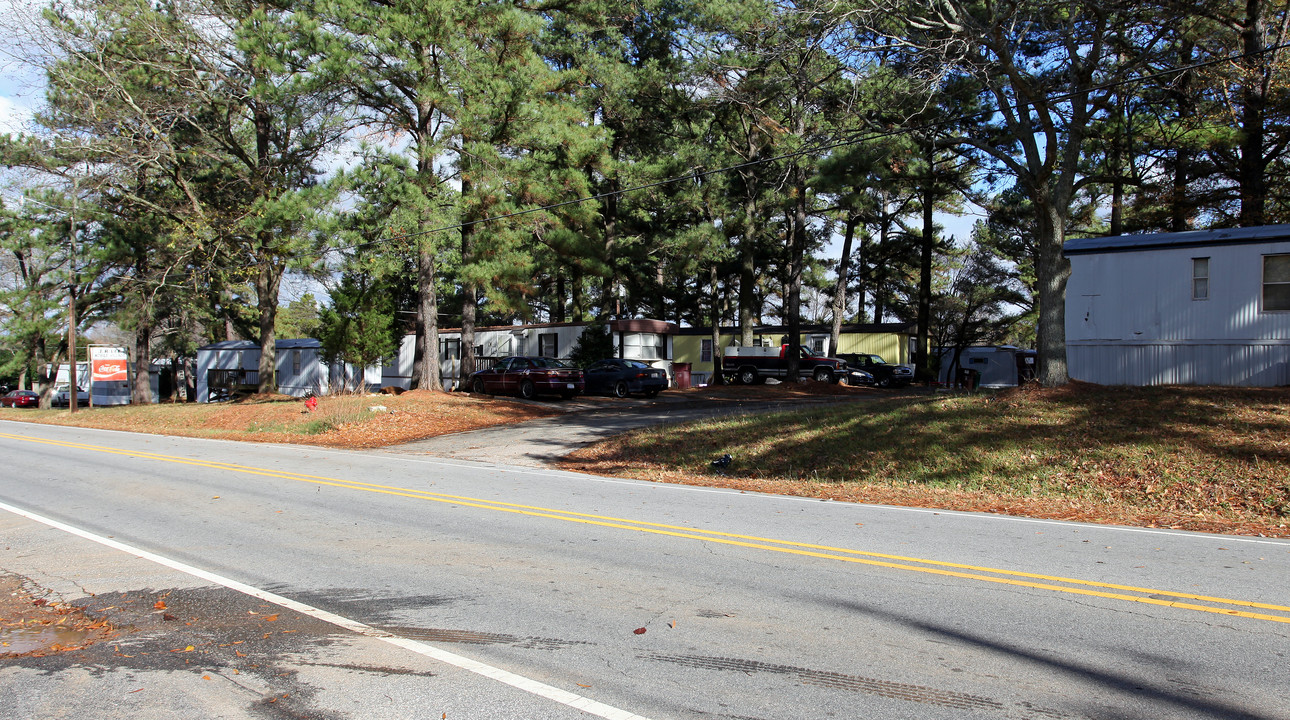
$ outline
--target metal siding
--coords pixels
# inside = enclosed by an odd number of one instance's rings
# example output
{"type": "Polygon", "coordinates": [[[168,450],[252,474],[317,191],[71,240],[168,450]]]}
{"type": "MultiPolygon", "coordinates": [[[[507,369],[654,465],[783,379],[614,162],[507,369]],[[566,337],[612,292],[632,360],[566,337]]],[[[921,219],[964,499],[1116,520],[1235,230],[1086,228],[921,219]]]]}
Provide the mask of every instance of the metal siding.
{"type": "Polygon", "coordinates": [[[1290,384],[1290,342],[1269,341],[1260,343],[1162,343],[1140,344],[1079,343],[1068,346],[1068,361],[1073,379],[1107,385],[1197,385],[1270,387],[1290,384]]]}
{"type": "Polygon", "coordinates": [[[1290,313],[1260,311],[1263,255],[1290,253],[1290,241],[1218,247],[1175,248],[1072,256],[1072,275],[1067,290],[1068,364],[1072,378],[1104,384],[1152,385],[1181,384],[1236,386],[1269,386],[1290,384],[1290,313]],[[1209,300],[1191,300],[1192,257],[1209,257],[1209,300]]]}

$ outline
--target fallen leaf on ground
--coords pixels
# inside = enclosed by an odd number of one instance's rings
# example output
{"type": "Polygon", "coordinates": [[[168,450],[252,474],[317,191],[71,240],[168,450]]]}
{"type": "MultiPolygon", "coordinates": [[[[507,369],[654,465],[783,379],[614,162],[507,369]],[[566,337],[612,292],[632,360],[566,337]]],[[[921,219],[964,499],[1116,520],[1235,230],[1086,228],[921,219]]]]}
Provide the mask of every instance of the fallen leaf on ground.
{"type": "Polygon", "coordinates": [[[643,627],[634,630],[633,632],[638,635],[643,634],[647,632],[647,629],[643,627]]]}

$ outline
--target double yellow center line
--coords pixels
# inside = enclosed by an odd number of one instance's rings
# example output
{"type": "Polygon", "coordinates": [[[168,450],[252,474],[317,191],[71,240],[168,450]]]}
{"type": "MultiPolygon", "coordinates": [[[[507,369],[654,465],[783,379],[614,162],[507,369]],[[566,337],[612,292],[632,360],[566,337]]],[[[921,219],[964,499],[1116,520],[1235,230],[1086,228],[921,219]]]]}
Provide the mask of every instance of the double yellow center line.
{"type": "Polygon", "coordinates": [[[213,461],[197,460],[152,453],[0,433],[0,438],[92,452],[111,454],[388,495],[644,533],[690,539],[759,550],[999,584],[1273,622],[1290,623],[1290,607],[1270,604],[985,567],[708,530],[468,497],[213,461]]]}

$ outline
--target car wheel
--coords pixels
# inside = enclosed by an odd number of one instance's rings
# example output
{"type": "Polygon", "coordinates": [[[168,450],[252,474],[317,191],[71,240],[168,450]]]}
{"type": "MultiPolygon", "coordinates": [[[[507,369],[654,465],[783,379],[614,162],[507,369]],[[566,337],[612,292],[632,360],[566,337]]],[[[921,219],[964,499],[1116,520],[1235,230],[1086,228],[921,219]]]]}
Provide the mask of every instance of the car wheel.
{"type": "Polygon", "coordinates": [[[536,388],[532,380],[522,380],[519,386],[519,397],[526,400],[533,400],[536,396],[536,388]]]}
{"type": "Polygon", "coordinates": [[[629,394],[627,382],[619,380],[613,387],[613,395],[618,398],[626,398],[629,394]]]}
{"type": "Polygon", "coordinates": [[[814,375],[814,380],[817,382],[832,382],[832,374],[826,369],[820,368],[815,370],[814,375]]]}
{"type": "Polygon", "coordinates": [[[478,394],[486,394],[485,386],[482,378],[474,378],[472,384],[472,392],[478,394]]]}
{"type": "Polygon", "coordinates": [[[892,384],[891,378],[887,377],[876,380],[876,385],[881,388],[890,388],[892,384]]]}
{"type": "Polygon", "coordinates": [[[758,379],[758,375],[755,369],[750,368],[746,368],[740,370],[737,376],[738,382],[745,385],[752,385],[757,383],[758,379]]]}

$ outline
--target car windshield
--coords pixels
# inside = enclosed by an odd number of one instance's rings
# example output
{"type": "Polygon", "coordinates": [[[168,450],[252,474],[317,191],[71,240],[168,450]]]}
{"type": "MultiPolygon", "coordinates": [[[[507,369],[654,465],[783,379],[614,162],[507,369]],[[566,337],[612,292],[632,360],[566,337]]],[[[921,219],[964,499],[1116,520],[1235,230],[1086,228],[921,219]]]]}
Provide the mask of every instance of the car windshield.
{"type": "Polygon", "coordinates": [[[879,355],[874,354],[870,354],[862,357],[867,357],[869,362],[875,364],[886,364],[886,361],[879,355]]]}
{"type": "Polygon", "coordinates": [[[625,367],[636,369],[642,368],[646,368],[650,367],[648,364],[638,360],[623,360],[622,363],[625,367]]]}
{"type": "Polygon", "coordinates": [[[550,358],[530,358],[535,367],[541,367],[559,369],[571,369],[577,367],[566,361],[550,358]]]}

